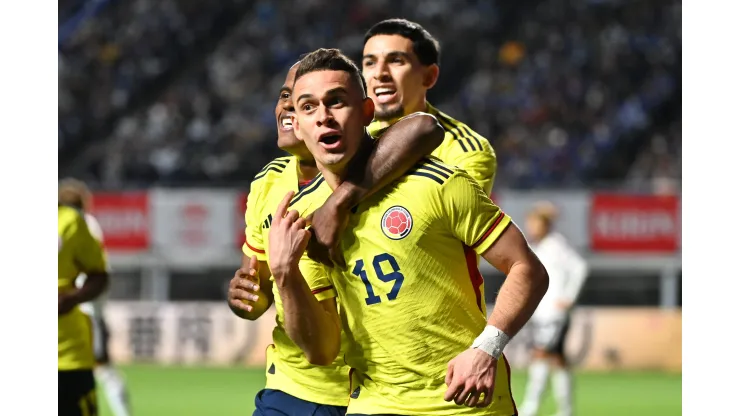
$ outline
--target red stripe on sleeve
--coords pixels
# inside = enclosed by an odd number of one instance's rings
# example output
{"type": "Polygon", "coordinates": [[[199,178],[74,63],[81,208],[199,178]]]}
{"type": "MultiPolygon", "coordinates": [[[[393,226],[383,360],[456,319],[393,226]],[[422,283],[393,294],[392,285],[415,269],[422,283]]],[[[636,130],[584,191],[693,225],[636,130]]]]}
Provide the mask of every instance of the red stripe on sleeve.
{"type": "Polygon", "coordinates": [[[479,309],[483,312],[481,287],[482,287],[484,280],[478,268],[476,252],[470,247],[463,245],[470,280],[476,297],[476,301],[479,309]]]}
{"type": "Polygon", "coordinates": [[[479,240],[470,247],[474,248],[478,246],[491,234],[501,221],[503,219],[504,215],[503,211],[499,211],[499,214],[496,218],[491,226],[479,240]]]}
{"type": "Polygon", "coordinates": [[[318,289],[312,290],[312,294],[317,295],[315,294],[321,293],[328,290],[333,289],[333,286],[326,286],[328,287],[323,287],[318,289]]]}
{"type": "Polygon", "coordinates": [[[245,240],[245,243],[249,249],[257,253],[261,254],[265,254],[265,252],[266,251],[255,248],[249,244],[247,240],[245,240]]]}

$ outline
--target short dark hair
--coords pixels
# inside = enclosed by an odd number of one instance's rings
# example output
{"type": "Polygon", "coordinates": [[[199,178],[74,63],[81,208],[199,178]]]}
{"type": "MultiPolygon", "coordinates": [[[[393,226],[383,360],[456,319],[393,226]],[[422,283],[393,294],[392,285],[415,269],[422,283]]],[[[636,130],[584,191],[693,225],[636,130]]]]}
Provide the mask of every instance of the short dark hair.
{"type": "Polygon", "coordinates": [[[329,70],[330,71],[343,71],[349,73],[351,77],[355,79],[361,89],[363,98],[367,96],[367,85],[359,69],[355,63],[338,49],[330,49],[320,48],[301,57],[300,63],[296,72],[295,83],[301,77],[311,72],[329,70]]]}
{"type": "Polygon", "coordinates": [[[383,20],[371,27],[366,33],[364,39],[364,45],[371,38],[377,35],[398,35],[408,39],[413,43],[413,51],[417,56],[420,62],[424,65],[440,64],[440,56],[441,54],[439,42],[425,29],[419,24],[405,19],[397,18],[383,20]]]}

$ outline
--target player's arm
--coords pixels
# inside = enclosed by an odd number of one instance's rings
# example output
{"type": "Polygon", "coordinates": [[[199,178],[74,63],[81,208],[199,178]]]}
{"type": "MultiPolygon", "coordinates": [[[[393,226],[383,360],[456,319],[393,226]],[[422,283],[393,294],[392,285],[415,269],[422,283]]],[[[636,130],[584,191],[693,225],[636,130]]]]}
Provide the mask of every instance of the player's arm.
{"type": "Polygon", "coordinates": [[[101,243],[92,236],[88,228],[81,219],[75,235],[75,248],[74,259],[79,271],[86,274],[86,279],[81,287],[76,287],[71,290],[59,294],[59,315],[64,314],[68,312],[77,305],[94,300],[102,294],[108,286],[109,278],[105,254],[101,243]]]}
{"type": "Polygon", "coordinates": [[[259,181],[253,181],[250,187],[245,214],[245,241],[242,247],[242,260],[241,268],[236,271],[230,282],[227,299],[230,308],[233,313],[243,319],[256,320],[273,304],[272,283],[270,279],[270,272],[266,261],[265,246],[262,233],[260,213],[258,206],[264,200],[262,196],[264,190],[259,181]]]}
{"type": "MultiPolygon", "coordinates": [[[[323,247],[332,248],[336,246],[349,214],[349,210],[362,200],[395,180],[414,166],[420,159],[429,154],[441,144],[444,137],[444,131],[434,116],[424,113],[415,113],[400,120],[388,128],[377,141],[363,169],[353,169],[347,179],[338,187],[321,207],[312,214],[312,230],[316,241],[323,247]]],[[[332,258],[337,261],[341,256],[332,253],[332,258]]]]}
{"type": "Polygon", "coordinates": [[[485,407],[491,403],[494,385],[497,361],[509,339],[518,333],[531,316],[547,290],[549,279],[544,266],[530,248],[520,230],[503,211],[494,204],[482,189],[469,175],[457,172],[442,186],[440,206],[441,217],[456,237],[472,248],[506,276],[487,326],[471,345],[471,349],[465,351],[449,362],[446,380],[448,389],[444,397],[447,401],[453,400],[460,405],[485,407]],[[485,398],[479,403],[482,393],[485,398]]]}
{"type": "MultiPolygon", "coordinates": [[[[303,273],[299,267],[311,233],[305,229],[307,222],[294,210],[287,212],[287,208],[294,193],[289,192],[280,204],[274,216],[269,235],[269,264],[277,288],[281,298],[284,313],[285,329],[291,340],[303,350],[308,361],[314,365],[330,365],[340,352],[340,326],[334,290],[326,276],[322,276],[322,271],[303,273]]],[[[320,265],[305,257],[303,262],[321,269],[320,265]]]]}

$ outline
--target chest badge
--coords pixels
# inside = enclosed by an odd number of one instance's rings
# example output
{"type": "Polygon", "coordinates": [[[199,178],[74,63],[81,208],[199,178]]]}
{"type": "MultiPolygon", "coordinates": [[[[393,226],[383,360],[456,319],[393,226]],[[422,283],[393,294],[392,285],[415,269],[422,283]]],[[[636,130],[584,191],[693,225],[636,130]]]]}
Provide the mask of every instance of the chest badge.
{"type": "Polygon", "coordinates": [[[413,224],[413,220],[411,215],[407,209],[401,206],[394,206],[385,211],[381,221],[381,228],[385,236],[393,240],[399,240],[405,238],[411,231],[413,224]]]}

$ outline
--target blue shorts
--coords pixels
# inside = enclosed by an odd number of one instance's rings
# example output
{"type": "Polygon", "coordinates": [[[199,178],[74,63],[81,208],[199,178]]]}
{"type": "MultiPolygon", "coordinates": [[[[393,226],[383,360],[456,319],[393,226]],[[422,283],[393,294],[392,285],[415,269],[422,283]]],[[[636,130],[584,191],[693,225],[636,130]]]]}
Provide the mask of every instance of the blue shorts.
{"type": "Polygon", "coordinates": [[[344,406],[336,406],[322,405],[310,402],[300,399],[278,390],[268,389],[263,389],[255,396],[255,405],[256,409],[252,416],[345,416],[347,408],[344,406]]]}

